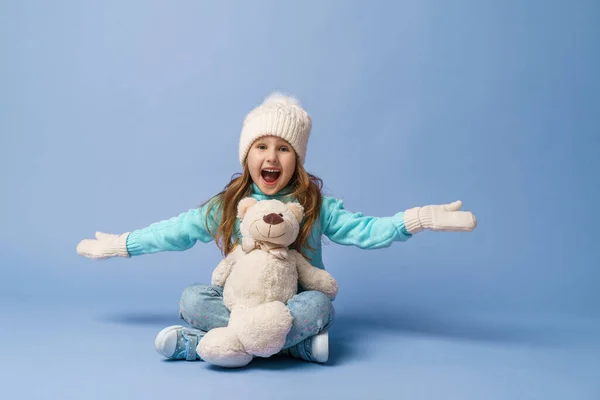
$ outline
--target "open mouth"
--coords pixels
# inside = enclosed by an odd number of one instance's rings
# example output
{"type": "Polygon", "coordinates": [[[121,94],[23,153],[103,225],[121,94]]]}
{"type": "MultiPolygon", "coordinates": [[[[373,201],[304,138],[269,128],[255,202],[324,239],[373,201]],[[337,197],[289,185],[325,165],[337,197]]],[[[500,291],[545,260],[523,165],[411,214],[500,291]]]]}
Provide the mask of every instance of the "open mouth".
{"type": "Polygon", "coordinates": [[[281,171],[276,169],[264,169],[260,172],[264,182],[268,185],[274,185],[278,180],[281,174],[281,171]]]}

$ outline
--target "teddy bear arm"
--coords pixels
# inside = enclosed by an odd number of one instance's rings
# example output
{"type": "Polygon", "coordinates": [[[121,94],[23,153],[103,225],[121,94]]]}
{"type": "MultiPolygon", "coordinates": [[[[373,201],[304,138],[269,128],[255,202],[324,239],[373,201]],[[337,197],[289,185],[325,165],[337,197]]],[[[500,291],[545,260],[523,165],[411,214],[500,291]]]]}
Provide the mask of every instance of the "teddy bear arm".
{"type": "Polygon", "coordinates": [[[295,260],[298,273],[298,282],[304,289],[311,290],[316,290],[321,292],[328,296],[332,300],[334,300],[337,294],[338,290],[337,282],[330,273],[325,270],[315,267],[308,262],[301,254],[296,251],[293,251],[293,255],[295,260]]]}
{"type": "Polygon", "coordinates": [[[227,257],[220,261],[216,268],[214,270],[212,274],[212,285],[220,286],[223,287],[232,270],[232,269],[235,264],[235,260],[230,257],[227,257]]]}

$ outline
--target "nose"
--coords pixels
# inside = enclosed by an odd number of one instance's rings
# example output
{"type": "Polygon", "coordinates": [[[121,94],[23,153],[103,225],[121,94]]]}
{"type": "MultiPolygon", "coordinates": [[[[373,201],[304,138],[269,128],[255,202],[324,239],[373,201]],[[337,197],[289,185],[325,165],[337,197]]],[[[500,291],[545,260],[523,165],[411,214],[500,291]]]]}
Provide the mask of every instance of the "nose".
{"type": "Polygon", "coordinates": [[[263,221],[271,225],[276,225],[281,223],[285,221],[284,220],[280,215],[275,213],[271,213],[263,217],[263,221]]]}
{"type": "Polygon", "coordinates": [[[277,163],[278,161],[277,152],[274,148],[273,150],[269,152],[266,158],[268,162],[277,163]]]}

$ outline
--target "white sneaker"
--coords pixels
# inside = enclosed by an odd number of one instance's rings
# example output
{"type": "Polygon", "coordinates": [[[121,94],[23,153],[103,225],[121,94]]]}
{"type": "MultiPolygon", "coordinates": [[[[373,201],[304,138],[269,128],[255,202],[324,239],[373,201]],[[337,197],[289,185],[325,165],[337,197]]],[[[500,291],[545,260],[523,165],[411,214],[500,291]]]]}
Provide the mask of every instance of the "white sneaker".
{"type": "Polygon", "coordinates": [[[314,361],[320,363],[324,363],[328,361],[329,353],[329,341],[328,332],[329,331],[325,330],[311,338],[311,354],[314,361]]]}
{"type": "Polygon", "coordinates": [[[158,353],[169,359],[184,359],[189,361],[200,360],[200,358],[196,352],[196,348],[204,332],[193,329],[186,328],[179,325],[174,325],[165,328],[158,333],[155,339],[155,347],[158,353]]]}
{"type": "Polygon", "coordinates": [[[310,337],[299,343],[278,353],[285,356],[290,356],[312,362],[320,363],[324,363],[328,361],[329,353],[329,342],[328,331],[325,330],[314,336],[310,337]]]}

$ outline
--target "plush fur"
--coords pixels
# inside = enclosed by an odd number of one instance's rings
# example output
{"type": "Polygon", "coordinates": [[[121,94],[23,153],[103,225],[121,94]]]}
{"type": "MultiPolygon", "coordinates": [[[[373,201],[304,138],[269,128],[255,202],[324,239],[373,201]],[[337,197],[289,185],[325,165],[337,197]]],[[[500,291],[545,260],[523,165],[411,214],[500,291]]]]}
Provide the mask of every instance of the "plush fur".
{"type": "Polygon", "coordinates": [[[197,351],[201,358],[209,363],[225,367],[241,367],[247,365],[255,356],[268,357],[281,351],[294,320],[285,304],[297,293],[298,285],[307,290],[319,290],[333,300],[337,294],[337,283],[327,271],[314,267],[298,252],[287,248],[296,239],[303,216],[303,207],[297,203],[284,203],[277,200],[258,200],[248,197],[239,202],[238,209],[243,245],[222,260],[213,272],[212,285],[224,286],[224,301],[231,314],[228,326],[210,330],[198,344],[197,351]]]}

